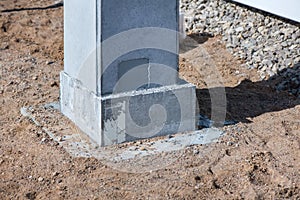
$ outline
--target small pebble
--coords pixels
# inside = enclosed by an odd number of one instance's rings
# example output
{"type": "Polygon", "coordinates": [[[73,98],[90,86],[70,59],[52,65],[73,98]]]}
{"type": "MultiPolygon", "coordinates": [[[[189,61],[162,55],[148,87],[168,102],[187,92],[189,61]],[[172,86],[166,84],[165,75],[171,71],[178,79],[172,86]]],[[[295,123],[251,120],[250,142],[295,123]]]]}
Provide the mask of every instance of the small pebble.
{"type": "Polygon", "coordinates": [[[146,151],[147,149],[143,146],[139,148],[141,149],[139,150],[143,151],[146,151]]]}
{"type": "Polygon", "coordinates": [[[55,62],[51,61],[47,61],[46,64],[49,65],[53,64],[55,62]]]}
{"type": "Polygon", "coordinates": [[[40,182],[42,182],[44,179],[45,178],[39,177],[38,180],[40,182]]]}
{"type": "Polygon", "coordinates": [[[58,137],[57,140],[58,142],[62,142],[63,140],[63,138],[62,137],[58,137]]]}
{"type": "Polygon", "coordinates": [[[55,172],[51,175],[54,177],[59,175],[59,173],[57,172],[55,172]]]}
{"type": "Polygon", "coordinates": [[[194,150],[193,153],[194,155],[198,155],[200,153],[199,150],[194,150]]]}
{"type": "Polygon", "coordinates": [[[42,138],[41,142],[43,143],[47,141],[47,138],[42,138]]]}

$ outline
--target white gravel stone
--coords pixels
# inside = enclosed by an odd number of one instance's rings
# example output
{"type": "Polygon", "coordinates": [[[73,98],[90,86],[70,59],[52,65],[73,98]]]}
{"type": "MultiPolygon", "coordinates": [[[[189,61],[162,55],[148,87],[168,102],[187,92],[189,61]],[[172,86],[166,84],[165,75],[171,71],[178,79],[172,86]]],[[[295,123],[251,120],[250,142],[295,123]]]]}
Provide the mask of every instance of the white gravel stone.
{"type": "Polygon", "coordinates": [[[186,31],[190,33],[203,33],[213,35],[222,35],[227,49],[237,57],[243,59],[249,68],[256,68],[264,80],[272,76],[283,75],[287,72],[283,69],[292,68],[292,73],[288,75],[287,83],[279,83],[277,89],[283,90],[287,90],[291,93],[300,97],[299,72],[300,68],[296,65],[300,63],[300,24],[289,23],[288,21],[275,17],[263,12],[259,13],[240,6],[228,1],[220,0],[181,0],[181,12],[184,12],[186,16],[186,31]],[[299,81],[292,81],[294,77],[299,81]]]}

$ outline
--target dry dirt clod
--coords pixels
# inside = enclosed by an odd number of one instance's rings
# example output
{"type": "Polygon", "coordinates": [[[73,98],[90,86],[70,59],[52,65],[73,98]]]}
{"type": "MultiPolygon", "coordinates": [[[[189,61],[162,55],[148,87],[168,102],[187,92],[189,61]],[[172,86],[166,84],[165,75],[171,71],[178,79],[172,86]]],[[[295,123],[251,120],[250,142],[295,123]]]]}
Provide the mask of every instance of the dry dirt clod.
{"type": "Polygon", "coordinates": [[[25,197],[30,200],[32,200],[36,199],[36,192],[29,192],[25,194],[25,197]]]}
{"type": "Polygon", "coordinates": [[[53,173],[52,176],[54,177],[59,175],[59,171],[58,173],[57,171],[53,173]]]}
{"type": "Polygon", "coordinates": [[[50,86],[52,87],[56,87],[54,86],[59,87],[59,85],[56,81],[52,81],[54,82],[51,82],[50,86]]]}

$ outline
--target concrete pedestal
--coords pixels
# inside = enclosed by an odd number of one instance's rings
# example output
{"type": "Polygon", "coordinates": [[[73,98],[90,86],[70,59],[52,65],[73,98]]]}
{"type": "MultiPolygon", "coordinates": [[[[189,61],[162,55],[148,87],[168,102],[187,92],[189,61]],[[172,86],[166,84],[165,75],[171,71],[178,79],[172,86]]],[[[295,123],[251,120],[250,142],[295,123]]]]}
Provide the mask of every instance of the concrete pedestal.
{"type": "Polygon", "coordinates": [[[98,96],[86,88],[77,80],[62,72],[61,75],[61,111],[95,141],[101,146],[115,144],[133,140],[142,139],[171,134],[187,131],[195,129],[195,88],[192,84],[186,83],[160,87],[144,90],[134,91],[102,96],[98,96]]]}
{"type": "Polygon", "coordinates": [[[102,146],[133,140],[195,130],[195,86],[178,79],[178,45],[179,37],[178,33],[179,7],[178,1],[170,0],[99,0],[93,1],[71,0],[64,0],[65,18],[65,68],[61,75],[61,111],[95,141],[102,146]]]}

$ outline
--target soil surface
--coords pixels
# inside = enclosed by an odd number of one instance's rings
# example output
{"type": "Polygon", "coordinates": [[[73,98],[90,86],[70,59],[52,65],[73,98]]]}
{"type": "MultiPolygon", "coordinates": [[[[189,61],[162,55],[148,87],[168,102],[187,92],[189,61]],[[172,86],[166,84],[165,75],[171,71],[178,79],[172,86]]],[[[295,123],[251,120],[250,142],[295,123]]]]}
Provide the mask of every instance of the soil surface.
{"type": "MultiPolygon", "coordinates": [[[[0,0],[0,170],[0,199],[286,199],[300,199],[300,100],[285,92],[277,92],[274,88],[277,82],[283,78],[279,75],[268,80],[261,81],[256,71],[240,67],[244,60],[237,60],[227,51],[219,37],[192,35],[182,44],[180,63],[180,76],[197,86],[198,108],[200,113],[209,117],[212,110],[210,94],[218,90],[223,85],[226,92],[227,101],[226,119],[238,121],[239,123],[221,128],[227,133],[216,144],[193,146],[186,148],[177,161],[161,169],[140,173],[127,173],[116,170],[100,160],[93,158],[75,158],[70,155],[59,145],[50,139],[42,128],[20,114],[20,108],[24,106],[37,106],[59,101],[59,72],[63,70],[63,6],[46,8],[55,1],[37,0],[0,0]]],[[[73,124],[66,122],[65,127],[73,124]]]]}

